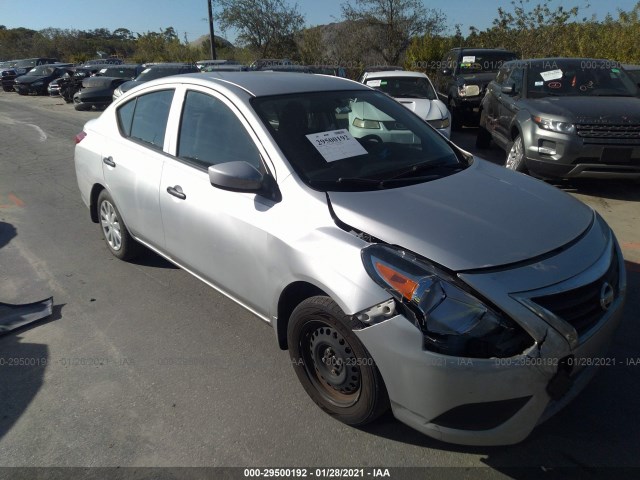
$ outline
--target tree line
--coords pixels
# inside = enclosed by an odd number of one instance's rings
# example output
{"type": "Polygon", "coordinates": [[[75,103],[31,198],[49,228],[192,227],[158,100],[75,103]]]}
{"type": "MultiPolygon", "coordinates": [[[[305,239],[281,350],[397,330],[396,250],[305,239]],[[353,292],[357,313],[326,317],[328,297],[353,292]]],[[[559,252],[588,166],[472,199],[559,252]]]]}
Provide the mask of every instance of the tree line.
{"type": "MultiPolygon", "coordinates": [[[[465,36],[457,24],[451,34],[446,16],[440,10],[427,7],[422,0],[353,0],[342,5],[342,18],[337,23],[305,28],[305,18],[296,4],[290,4],[285,0],[216,0],[215,20],[223,33],[232,29],[237,35],[235,46],[216,36],[216,48],[219,58],[232,58],[247,64],[258,58],[286,58],[305,64],[328,64],[344,67],[354,75],[366,65],[401,65],[414,70],[432,71],[446,52],[453,47],[468,47],[505,48],[516,52],[523,58],[570,56],[603,58],[628,63],[640,63],[640,1],[629,11],[619,10],[601,20],[581,16],[584,7],[552,7],[552,0],[513,0],[508,8],[499,8],[491,26],[483,31],[473,26],[465,36]]],[[[41,56],[54,57],[69,62],[78,63],[96,57],[98,51],[134,62],[194,61],[209,57],[208,39],[196,44],[190,43],[171,27],[163,28],[156,32],[135,33],[125,28],[84,30],[49,28],[37,31],[24,28],[8,29],[0,24],[0,58],[5,60],[41,56]]]]}

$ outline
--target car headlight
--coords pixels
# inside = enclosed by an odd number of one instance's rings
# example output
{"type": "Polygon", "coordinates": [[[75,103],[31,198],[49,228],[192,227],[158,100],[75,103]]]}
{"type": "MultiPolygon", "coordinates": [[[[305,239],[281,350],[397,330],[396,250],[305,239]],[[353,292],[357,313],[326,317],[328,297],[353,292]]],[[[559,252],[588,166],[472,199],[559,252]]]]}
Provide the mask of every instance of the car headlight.
{"type": "Polygon", "coordinates": [[[118,87],[114,90],[113,95],[113,97],[114,99],[121,96],[123,93],[120,87],[118,87]]]}
{"type": "Polygon", "coordinates": [[[478,298],[458,279],[415,255],[397,248],[380,244],[374,244],[362,249],[362,258],[365,269],[373,280],[392,295],[396,302],[399,311],[412,321],[423,333],[425,348],[442,354],[475,358],[504,358],[519,354],[533,344],[533,339],[516,323],[478,298]]]}
{"type": "Polygon", "coordinates": [[[558,121],[537,116],[532,116],[533,121],[541,128],[546,130],[553,131],[561,133],[575,133],[575,125],[571,123],[558,121]]]}
{"type": "Polygon", "coordinates": [[[459,96],[464,97],[476,96],[480,94],[480,87],[477,85],[462,85],[458,90],[459,96]]]}
{"type": "Polygon", "coordinates": [[[428,120],[427,123],[429,123],[433,128],[440,129],[448,128],[450,124],[450,120],[448,116],[444,118],[436,120],[428,120]]]}

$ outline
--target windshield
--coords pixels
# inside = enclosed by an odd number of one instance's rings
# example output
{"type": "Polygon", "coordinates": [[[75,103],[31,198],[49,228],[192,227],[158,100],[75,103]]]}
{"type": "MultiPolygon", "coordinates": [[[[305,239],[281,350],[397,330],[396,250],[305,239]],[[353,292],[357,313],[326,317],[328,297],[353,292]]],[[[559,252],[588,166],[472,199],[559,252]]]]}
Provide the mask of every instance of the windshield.
{"type": "Polygon", "coordinates": [[[528,97],[535,98],[550,96],[621,96],[628,97],[635,96],[637,92],[637,87],[629,76],[621,68],[617,68],[615,62],[607,62],[599,60],[550,60],[531,64],[529,68],[527,84],[528,97]]]}
{"type": "Polygon", "coordinates": [[[29,72],[25,75],[30,76],[46,76],[50,75],[54,72],[56,67],[49,65],[42,65],[34,68],[29,72]]]}
{"type": "Polygon", "coordinates": [[[396,77],[367,78],[366,85],[374,88],[396,98],[420,98],[432,100],[437,99],[436,93],[428,79],[420,77],[413,77],[400,76],[396,77]]]}
{"type": "Polygon", "coordinates": [[[137,67],[121,67],[115,66],[101,69],[95,76],[100,76],[120,78],[134,78],[137,73],[137,67]]]}
{"type": "Polygon", "coordinates": [[[496,72],[500,69],[503,63],[517,58],[515,54],[511,52],[490,52],[473,54],[475,53],[466,53],[463,51],[461,61],[459,65],[458,73],[462,75],[475,73],[496,72]]]}
{"type": "Polygon", "coordinates": [[[312,188],[323,191],[348,191],[390,188],[442,178],[468,166],[467,161],[458,155],[442,136],[400,104],[378,91],[358,91],[317,92],[269,97],[259,97],[252,100],[252,105],[299,176],[312,188]]]}
{"type": "Polygon", "coordinates": [[[15,67],[18,68],[33,67],[36,65],[37,59],[25,59],[17,62],[16,61],[15,67]]]}

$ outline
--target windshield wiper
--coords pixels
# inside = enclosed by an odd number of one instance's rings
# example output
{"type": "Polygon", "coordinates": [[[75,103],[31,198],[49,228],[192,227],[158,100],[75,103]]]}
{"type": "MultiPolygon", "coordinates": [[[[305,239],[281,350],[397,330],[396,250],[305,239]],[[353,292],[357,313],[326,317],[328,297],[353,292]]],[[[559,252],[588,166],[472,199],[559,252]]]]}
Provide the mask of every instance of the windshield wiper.
{"type": "Polygon", "coordinates": [[[454,164],[439,162],[440,163],[425,162],[415,164],[387,179],[383,183],[399,179],[404,177],[411,176],[419,172],[438,169],[442,168],[454,170],[459,170],[463,169],[462,164],[458,163],[454,164]]]}

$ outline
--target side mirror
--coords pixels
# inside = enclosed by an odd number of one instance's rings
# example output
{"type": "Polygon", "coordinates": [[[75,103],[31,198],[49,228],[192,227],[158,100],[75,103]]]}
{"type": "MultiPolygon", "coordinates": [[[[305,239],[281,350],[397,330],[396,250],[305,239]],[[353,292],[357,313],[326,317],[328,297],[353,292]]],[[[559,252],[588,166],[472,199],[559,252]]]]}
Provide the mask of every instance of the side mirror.
{"type": "Polygon", "coordinates": [[[264,175],[250,164],[244,161],[234,161],[210,166],[208,172],[210,182],[214,187],[230,191],[250,193],[255,193],[276,202],[282,201],[282,195],[275,179],[269,175],[264,175]]]}
{"type": "Polygon", "coordinates": [[[505,85],[501,87],[501,92],[507,95],[512,95],[515,93],[515,89],[513,84],[509,85],[505,85]]]}

